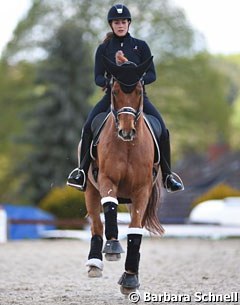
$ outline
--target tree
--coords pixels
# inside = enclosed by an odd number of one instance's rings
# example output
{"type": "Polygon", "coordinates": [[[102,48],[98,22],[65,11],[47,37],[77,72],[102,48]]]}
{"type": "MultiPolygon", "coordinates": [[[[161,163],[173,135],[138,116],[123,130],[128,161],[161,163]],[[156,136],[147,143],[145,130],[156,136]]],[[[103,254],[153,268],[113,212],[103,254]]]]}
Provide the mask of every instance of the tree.
{"type": "MultiPolygon", "coordinates": [[[[9,43],[4,53],[4,58],[10,60],[18,60],[21,58],[28,60],[35,60],[46,55],[46,51],[43,46],[44,42],[54,36],[56,31],[61,24],[68,20],[73,20],[78,27],[82,29],[83,33],[83,40],[88,42],[92,47],[92,54],[98,43],[102,40],[109,28],[106,18],[108,10],[116,1],[110,0],[105,0],[103,6],[101,1],[77,0],[34,0],[32,5],[26,17],[19,23],[14,32],[13,38],[9,43]]],[[[133,19],[130,32],[140,38],[147,40],[151,47],[155,60],[162,60],[170,56],[186,56],[191,55],[195,52],[201,50],[205,47],[204,40],[199,38],[199,34],[191,28],[182,10],[172,5],[170,1],[162,0],[136,1],[126,0],[125,3],[130,9],[132,13],[133,19]],[[199,44],[196,46],[196,39],[199,44]]]]}
{"type": "Polygon", "coordinates": [[[59,29],[56,34],[54,39],[45,43],[47,52],[49,55],[47,59],[42,62],[37,70],[37,85],[42,88],[38,97],[37,107],[28,116],[29,127],[27,133],[23,139],[25,143],[29,143],[32,147],[32,149],[19,169],[24,175],[25,178],[22,187],[22,191],[27,192],[30,199],[36,203],[50,190],[53,185],[61,185],[65,184],[66,176],[69,172],[77,163],[77,145],[80,138],[81,127],[89,111],[88,99],[93,92],[92,71],[92,60],[89,56],[89,49],[87,45],[83,40],[83,33],[73,22],[66,22],[59,29]]]}
{"type": "Polygon", "coordinates": [[[206,54],[199,54],[191,58],[177,58],[160,63],[157,67],[158,77],[157,82],[153,84],[150,93],[151,98],[157,106],[165,119],[173,136],[174,152],[178,151],[178,158],[187,151],[203,152],[211,144],[216,142],[220,139],[226,143],[229,143],[229,132],[230,108],[226,98],[227,93],[226,88],[226,76],[215,70],[211,62],[211,57],[206,54]]]}
{"type": "MultiPolygon", "coordinates": [[[[23,179],[22,191],[17,200],[37,201],[49,188],[51,183],[59,184],[63,183],[70,168],[75,165],[76,155],[76,148],[80,133],[81,126],[88,110],[87,105],[88,97],[96,103],[97,96],[91,97],[93,81],[92,71],[84,74],[84,88],[78,85],[81,71],[87,66],[87,70],[93,69],[91,59],[98,43],[102,40],[109,28],[106,18],[108,8],[116,3],[112,0],[106,0],[103,6],[101,1],[77,0],[32,0],[32,6],[26,16],[17,26],[14,32],[13,38],[6,47],[3,57],[4,62],[12,65],[11,70],[16,70],[16,76],[20,65],[32,68],[31,72],[26,69],[24,77],[30,84],[18,82],[14,84],[8,77],[9,75],[3,72],[0,81],[3,81],[3,92],[12,99],[12,107],[6,107],[3,115],[4,121],[4,126],[1,130],[5,140],[4,160],[13,165],[12,159],[16,160],[16,164],[22,164],[20,177],[14,169],[14,175],[9,171],[9,179],[4,175],[3,180],[7,185],[6,190],[10,195],[14,192],[8,180],[23,179]],[[66,33],[69,38],[66,44],[59,41],[60,30],[70,25],[79,30],[79,35],[72,40],[72,45],[75,40],[87,49],[88,55],[76,60],[76,56],[72,49],[67,59],[65,46],[73,36],[70,30],[66,33]],[[26,138],[17,146],[10,135],[24,133],[26,138]],[[25,120],[16,120],[16,116],[20,118],[27,108],[34,111],[30,114],[25,114],[25,120]],[[70,61],[75,68],[75,76],[69,72],[70,61]],[[38,82],[33,84],[35,69],[38,73],[38,82]],[[20,150],[27,156],[23,163],[20,150]],[[70,86],[65,79],[74,78],[70,86]],[[13,147],[13,156],[9,158],[9,150],[13,147]],[[27,121],[29,128],[27,134],[25,131],[27,121]],[[8,115],[15,118],[14,120],[8,119],[8,115]],[[22,63],[23,59],[29,63],[22,63]],[[80,100],[80,93],[84,98],[80,100]]],[[[128,1],[124,3],[132,10],[133,19],[131,34],[144,38],[149,35],[147,40],[152,48],[155,58],[162,58],[166,55],[177,53],[181,54],[180,49],[184,54],[192,52],[193,39],[194,33],[190,28],[183,13],[169,4],[167,0],[151,0],[146,3],[128,1]]]]}
{"type": "Polygon", "coordinates": [[[19,63],[13,67],[3,60],[0,63],[0,120],[1,124],[0,135],[1,142],[0,149],[0,198],[1,202],[8,201],[14,202],[14,194],[19,184],[18,176],[15,173],[14,169],[17,164],[21,163],[23,157],[28,149],[25,145],[17,145],[16,141],[18,136],[19,136],[25,131],[26,121],[22,114],[28,109],[33,109],[34,105],[34,84],[35,70],[33,65],[25,62],[19,63]]]}

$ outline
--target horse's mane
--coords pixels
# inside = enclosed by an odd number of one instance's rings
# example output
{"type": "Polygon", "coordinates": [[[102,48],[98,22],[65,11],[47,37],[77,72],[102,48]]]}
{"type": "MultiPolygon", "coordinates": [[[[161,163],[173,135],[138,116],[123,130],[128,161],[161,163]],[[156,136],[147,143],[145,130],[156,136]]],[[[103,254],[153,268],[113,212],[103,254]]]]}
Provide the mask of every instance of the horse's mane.
{"type": "Polygon", "coordinates": [[[119,65],[124,64],[122,63],[128,62],[128,60],[124,55],[124,53],[120,50],[116,52],[115,57],[116,64],[119,65]]]}

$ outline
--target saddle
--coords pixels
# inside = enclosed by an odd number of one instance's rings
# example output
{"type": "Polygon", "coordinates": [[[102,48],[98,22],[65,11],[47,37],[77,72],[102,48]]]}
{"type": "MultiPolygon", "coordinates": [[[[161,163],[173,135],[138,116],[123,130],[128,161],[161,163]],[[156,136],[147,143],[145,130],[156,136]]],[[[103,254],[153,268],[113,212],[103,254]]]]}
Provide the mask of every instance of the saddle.
{"type": "MultiPolygon", "coordinates": [[[[160,152],[159,143],[157,139],[160,139],[162,129],[160,124],[156,117],[144,113],[144,121],[150,132],[154,142],[155,153],[154,154],[154,165],[158,165],[160,162],[160,152]]],[[[93,139],[91,144],[90,153],[93,160],[97,159],[96,158],[96,148],[98,144],[100,135],[103,128],[111,112],[107,111],[109,112],[103,112],[98,114],[93,120],[91,126],[92,133],[93,135],[93,139]]]]}

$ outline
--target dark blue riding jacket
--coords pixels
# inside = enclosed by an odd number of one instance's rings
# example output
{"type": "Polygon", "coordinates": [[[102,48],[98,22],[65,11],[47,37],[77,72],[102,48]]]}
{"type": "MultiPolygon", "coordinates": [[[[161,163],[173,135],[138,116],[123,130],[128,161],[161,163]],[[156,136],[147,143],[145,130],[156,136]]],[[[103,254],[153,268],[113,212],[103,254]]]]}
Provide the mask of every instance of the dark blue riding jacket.
{"type": "MultiPolygon", "coordinates": [[[[119,37],[115,35],[109,40],[101,44],[98,48],[96,52],[95,61],[95,81],[97,86],[103,87],[106,85],[107,81],[110,77],[106,72],[106,70],[102,60],[103,55],[113,62],[115,62],[115,55],[117,51],[122,50],[124,55],[128,60],[133,62],[138,65],[142,63],[146,60],[151,57],[151,52],[149,47],[145,41],[134,38],[128,33],[125,37],[119,37]]],[[[153,62],[150,67],[143,77],[144,84],[150,84],[156,80],[156,75],[155,70],[153,62]]]]}

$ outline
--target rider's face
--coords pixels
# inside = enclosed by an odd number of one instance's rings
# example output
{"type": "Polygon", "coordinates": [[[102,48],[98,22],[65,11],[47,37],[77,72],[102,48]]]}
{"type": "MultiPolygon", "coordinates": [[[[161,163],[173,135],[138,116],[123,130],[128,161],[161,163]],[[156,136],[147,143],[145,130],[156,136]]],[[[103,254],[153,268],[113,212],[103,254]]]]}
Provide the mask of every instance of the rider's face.
{"type": "Polygon", "coordinates": [[[118,36],[121,37],[125,36],[127,34],[129,26],[129,21],[126,19],[119,19],[117,20],[113,20],[111,24],[113,32],[118,36]]]}

